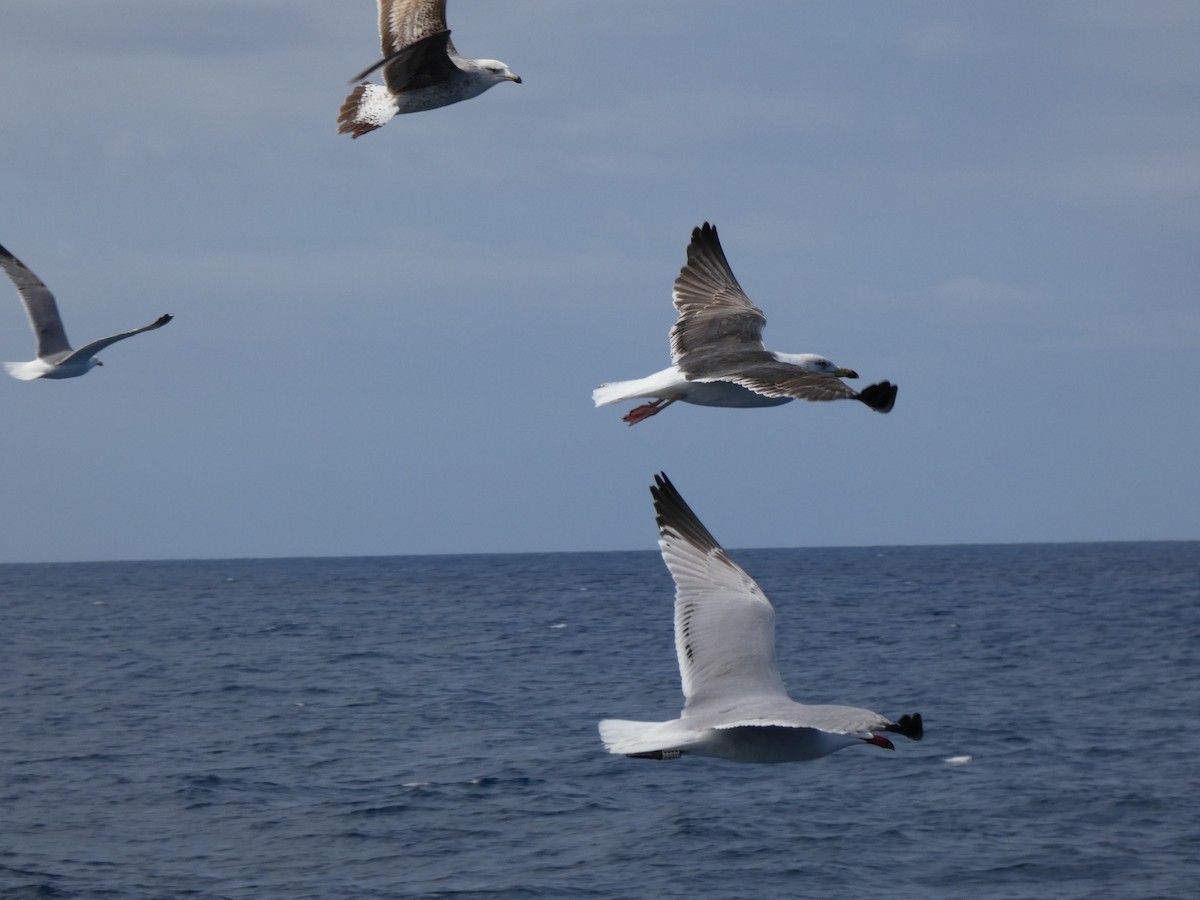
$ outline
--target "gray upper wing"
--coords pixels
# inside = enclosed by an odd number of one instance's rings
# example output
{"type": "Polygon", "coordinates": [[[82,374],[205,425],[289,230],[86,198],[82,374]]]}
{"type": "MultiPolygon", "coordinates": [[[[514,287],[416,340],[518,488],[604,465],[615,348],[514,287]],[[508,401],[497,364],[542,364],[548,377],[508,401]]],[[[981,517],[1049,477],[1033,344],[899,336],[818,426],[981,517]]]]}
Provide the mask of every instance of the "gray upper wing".
{"type": "Polygon", "coordinates": [[[744,293],[730,269],[714,226],[706,223],[694,230],[687,252],[687,262],[674,283],[673,299],[679,315],[670,333],[672,360],[689,378],[703,378],[713,375],[713,369],[725,367],[729,359],[741,359],[744,354],[767,354],[762,343],[762,331],[766,321],[765,315],[744,293]]]}
{"type": "Polygon", "coordinates": [[[79,359],[85,359],[93,356],[112,344],[144,332],[160,328],[172,320],[174,315],[165,314],[152,323],[128,332],[112,335],[92,342],[76,350],[63,360],[64,363],[79,359]]]}
{"type": "Polygon", "coordinates": [[[36,275],[6,249],[0,245],[0,265],[16,287],[24,305],[37,341],[37,357],[41,358],[71,349],[52,293],[36,275]]]}
{"type": "Polygon", "coordinates": [[[803,371],[792,365],[777,361],[770,353],[765,353],[765,359],[750,361],[745,359],[738,370],[725,372],[720,379],[736,383],[766,397],[787,397],[812,401],[821,401],[857,398],[859,393],[835,376],[803,371]]]}

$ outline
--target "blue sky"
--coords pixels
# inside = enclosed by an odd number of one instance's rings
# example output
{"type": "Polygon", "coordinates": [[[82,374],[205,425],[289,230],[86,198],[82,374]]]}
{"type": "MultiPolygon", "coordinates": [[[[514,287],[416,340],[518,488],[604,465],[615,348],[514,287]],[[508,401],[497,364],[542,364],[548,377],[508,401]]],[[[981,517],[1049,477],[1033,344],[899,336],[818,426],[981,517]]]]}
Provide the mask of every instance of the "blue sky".
{"type": "MultiPolygon", "coordinates": [[[[49,283],[76,344],[175,313],[172,325],[107,350],[104,368],[66,382],[0,380],[0,561],[653,549],[650,476],[664,469],[727,547],[1200,538],[1200,373],[1200,5],[1189,2],[710,2],[706,0],[451,0],[447,18],[464,55],[501,58],[525,79],[451,108],[401,118],[355,142],[334,133],[349,78],[378,55],[374,3],[315,0],[107,0],[102,4],[45,0],[6,7],[0,36],[1,242],[49,283]],[[596,383],[642,376],[667,365],[671,288],[693,226],[716,222],[735,274],[766,315],[769,348],[823,354],[873,380],[900,384],[895,411],[882,417],[855,403],[799,404],[749,412],[678,405],[633,429],[589,401],[596,383]]],[[[0,284],[0,359],[29,360],[34,344],[15,292],[0,284]]]]}

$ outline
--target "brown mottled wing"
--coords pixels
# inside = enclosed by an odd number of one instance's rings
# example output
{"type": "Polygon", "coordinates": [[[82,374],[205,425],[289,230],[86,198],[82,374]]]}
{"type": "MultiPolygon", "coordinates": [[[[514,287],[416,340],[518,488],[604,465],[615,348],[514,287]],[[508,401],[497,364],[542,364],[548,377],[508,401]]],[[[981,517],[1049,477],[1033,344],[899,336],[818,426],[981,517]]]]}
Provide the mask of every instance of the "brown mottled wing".
{"type": "MultiPolygon", "coordinates": [[[[379,26],[383,57],[387,58],[398,51],[434,34],[449,30],[445,16],[446,0],[379,0],[379,26]]],[[[452,44],[448,42],[448,53],[453,59],[458,56],[452,44]]]]}
{"type": "Polygon", "coordinates": [[[763,346],[761,337],[766,318],[762,311],[745,295],[732,272],[721,247],[715,227],[706,222],[702,227],[694,229],[687,253],[687,262],[674,283],[673,299],[679,315],[670,333],[672,360],[688,377],[697,380],[716,378],[731,367],[737,368],[756,358],[773,359],[763,346]]]}
{"type": "Polygon", "coordinates": [[[71,349],[53,295],[42,281],[18,259],[0,245],[0,266],[16,287],[23,303],[37,341],[37,357],[41,358],[71,349]]]}

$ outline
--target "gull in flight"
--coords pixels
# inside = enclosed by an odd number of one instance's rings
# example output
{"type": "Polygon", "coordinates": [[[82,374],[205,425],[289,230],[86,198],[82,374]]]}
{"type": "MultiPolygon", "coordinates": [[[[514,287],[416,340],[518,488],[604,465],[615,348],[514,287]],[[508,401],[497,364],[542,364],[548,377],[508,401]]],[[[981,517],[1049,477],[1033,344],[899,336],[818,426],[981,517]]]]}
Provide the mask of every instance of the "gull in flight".
{"type": "Polygon", "coordinates": [[[77,350],[71,349],[53,295],[42,281],[29,269],[6,249],[0,245],[0,266],[15,285],[22,300],[37,340],[37,358],[28,362],[4,362],[3,366],[10,376],[22,380],[31,380],[39,378],[61,379],[85,375],[93,366],[104,365],[94,355],[112,344],[141,333],[162,327],[174,317],[168,313],[152,323],[132,331],[114,335],[94,341],[77,350]]]}
{"type": "Polygon", "coordinates": [[[728,556],[663,473],[651,488],[657,515],[660,552],[675,582],[675,643],[685,702],[680,718],[664,722],[651,722],[607,719],[599,723],[600,738],[609,752],[635,758],[662,760],[686,756],[707,756],[748,763],[772,763],[811,760],[850,746],[869,745],[894,750],[885,733],[896,733],[917,741],[924,736],[921,714],[905,715],[896,722],[869,710],[845,706],[800,704],[789,698],[776,665],[774,639],[774,609],[755,581],[728,556]]]}
{"type": "Polygon", "coordinates": [[[380,33],[383,58],[352,79],[351,83],[362,81],[375,70],[381,69],[385,85],[363,82],[357,85],[344,102],[339,112],[338,134],[349,133],[354,139],[381,127],[397,115],[434,109],[478,96],[496,84],[506,81],[521,83],[521,78],[509,70],[505,63],[490,59],[465,59],[455,50],[445,18],[445,0],[378,0],[380,33]]]}
{"type": "Polygon", "coordinates": [[[780,353],[767,350],[761,340],[766,317],[741,289],[728,264],[714,226],[706,223],[693,230],[685,265],[674,283],[673,300],[679,315],[670,332],[672,366],[641,379],[603,384],[592,392],[596,407],[637,398],[652,399],[622,417],[631,426],[655,415],[677,400],[699,405],[744,408],[777,406],[798,399],[813,401],[854,399],[883,414],[892,410],[898,388],[887,380],[856,391],[840,380],[859,377],[854,370],[839,367],[820,355],[780,353]]]}

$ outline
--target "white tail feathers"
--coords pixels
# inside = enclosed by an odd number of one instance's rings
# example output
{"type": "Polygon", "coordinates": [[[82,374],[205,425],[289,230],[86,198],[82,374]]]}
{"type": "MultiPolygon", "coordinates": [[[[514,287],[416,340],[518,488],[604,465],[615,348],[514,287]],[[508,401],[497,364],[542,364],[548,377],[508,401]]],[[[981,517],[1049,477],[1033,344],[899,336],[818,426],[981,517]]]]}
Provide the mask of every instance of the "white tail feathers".
{"type": "Polygon", "coordinates": [[[23,380],[32,380],[42,377],[51,367],[39,359],[26,362],[3,362],[2,365],[7,374],[16,379],[23,380]]]}
{"type": "Polygon", "coordinates": [[[628,398],[626,392],[628,390],[629,382],[604,383],[592,391],[592,398],[595,406],[598,407],[615,403],[628,398]]]}
{"type": "Polygon", "coordinates": [[[593,391],[592,397],[596,407],[626,400],[646,398],[651,399],[677,398],[682,394],[686,394],[694,386],[673,366],[643,378],[602,384],[593,391]]]}

